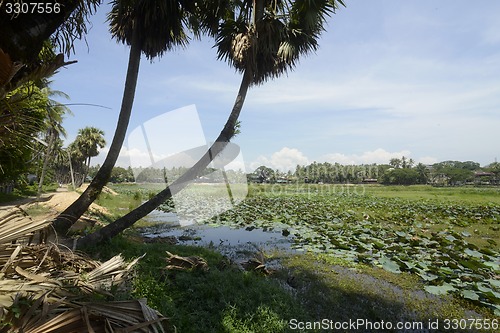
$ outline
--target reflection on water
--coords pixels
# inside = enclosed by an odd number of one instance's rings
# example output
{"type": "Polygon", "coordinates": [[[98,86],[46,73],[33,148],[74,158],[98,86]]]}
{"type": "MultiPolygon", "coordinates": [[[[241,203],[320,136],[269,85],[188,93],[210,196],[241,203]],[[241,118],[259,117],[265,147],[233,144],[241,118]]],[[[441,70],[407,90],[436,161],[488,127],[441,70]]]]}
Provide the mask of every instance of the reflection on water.
{"type": "Polygon", "coordinates": [[[180,244],[189,245],[207,246],[216,248],[223,254],[235,258],[239,252],[262,250],[266,251],[277,249],[288,251],[292,251],[291,246],[292,236],[284,237],[281,231],[267,231],[257,228],[234,228],[226,226],[213,226],[205,224],[199,224],[194,221],[180,221],[175,213],[166,213],[159,211],[155,211],[148,216],[148,221],[159,223],[156,226],[143,229],[143,236],[148,238],[165,237],[173,236],[177,238],[180,244]]]}

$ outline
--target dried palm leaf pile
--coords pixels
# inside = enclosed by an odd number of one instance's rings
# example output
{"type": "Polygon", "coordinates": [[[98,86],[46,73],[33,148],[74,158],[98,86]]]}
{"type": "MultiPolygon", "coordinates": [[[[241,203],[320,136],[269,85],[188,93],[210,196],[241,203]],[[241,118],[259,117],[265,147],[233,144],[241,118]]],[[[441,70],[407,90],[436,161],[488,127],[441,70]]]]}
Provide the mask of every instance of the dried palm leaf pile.
{"type": "Polygon", "coordinates": [[[50,227],[51,221],[35,221],[18,209],[0,210],[0,332],[50,333],[89,332],[164,332],[163,321],[167,319],[146,305],[146,299],[121,301],[113,300],[115,295],[129,290],[132,269],[139,259],[127,264],[120,254],[103,263],[91,259],[80,253],[73,252],[63,246],[55,244],[30,244],[35,239],[44,239],[37,234],[43,234],[44,229],[50,227]]]}

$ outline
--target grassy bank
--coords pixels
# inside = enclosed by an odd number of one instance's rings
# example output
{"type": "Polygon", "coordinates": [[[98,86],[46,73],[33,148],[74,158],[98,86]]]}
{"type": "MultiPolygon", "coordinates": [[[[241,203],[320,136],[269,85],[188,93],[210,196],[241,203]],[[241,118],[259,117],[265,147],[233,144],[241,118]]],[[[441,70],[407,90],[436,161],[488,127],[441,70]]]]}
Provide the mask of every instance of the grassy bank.
{"type": "Polygon", "coordinates": [[[492,315],[486,311],[449,296],[436,296],[425,293],[419,280],[410,275],[397,275],[363,265],[356,265],[328,256],[309,254],[297,255],[273,254],[280,257],[283,266],[270,276],[244,271],[213,250],[197,247],[161,244],[145,244],[133,234],[117,237],[111,242],[88,250],[95,258],[106,259],[120,251],[128,260],[146,254],[139,262],[136,276],[133,281],[133,297],[148,299],[148,304],[170,318],[169,325],[181,332],[281,332],[304,331],[309,332],[322,330],[293,330],[289,322],[312,322],[326,319],[338,322],[360,319],[372,322],[388,321],[419,322],[424,324],[437,319],[479,317],[493,319],[492,315]],[[185,256],[200,256],[205,258],[210,268],[208,272],[198,271],[166,271],[166,251],[185,256]]]}

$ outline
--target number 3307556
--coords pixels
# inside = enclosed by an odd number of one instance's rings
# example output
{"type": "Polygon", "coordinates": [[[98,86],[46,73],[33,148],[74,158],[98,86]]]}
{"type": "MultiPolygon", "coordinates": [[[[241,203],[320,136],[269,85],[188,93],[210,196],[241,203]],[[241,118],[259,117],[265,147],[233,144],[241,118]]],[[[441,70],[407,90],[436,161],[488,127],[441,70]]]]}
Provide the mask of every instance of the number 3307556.
{"type": "Polygon", "coordinates": [[[13,3],[5,3],[5,10],[7,14],[12,14],[16,16],[22,14],[36,14],[34,13],[42,14],[47,13],[45,14],[58,13],[61,11],[61,5],[57,2],[50,3],[32,2],[26,2],[20,1],[13,3]]]}

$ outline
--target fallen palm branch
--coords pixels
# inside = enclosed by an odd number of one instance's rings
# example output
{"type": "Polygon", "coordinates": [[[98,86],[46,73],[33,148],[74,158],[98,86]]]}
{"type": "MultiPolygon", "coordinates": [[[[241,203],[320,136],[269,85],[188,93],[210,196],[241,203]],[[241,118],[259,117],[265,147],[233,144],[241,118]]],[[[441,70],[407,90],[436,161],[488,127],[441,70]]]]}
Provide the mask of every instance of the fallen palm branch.
{"type": "Polygon", "coordinates": [[[13,316],[9,323],[11,332],[39,333],[96,332],[152,332],[157,333],[164,332],[162,322],[167,319],[160,316],[153,310],[147,306],[145,299],[125,301],[72,303],[50,299],[47,293],[37,298],[25,298],[17,297],[12,304],[19,309],[24,307],[23,316],[13,316]]]}
{"type": "Polygon", "coordinates": [[[14,207],[0,212],[0,244],[4,244],[15,240],[20,243],[29,239],[32,238],[35,232],[40,231],[46,228],[51,224],[51,220],[40,220],[36,221],[32,219],[22,210],[18,207],[14,207]]]}
{"type": "Polygon", "coordinates": [[[126,291],[128,287],[128,281],[134,266],[140,258],[128,263],[119,255],[103,263],[93,260],[81,253],[74,252],[63,246],[56,244],[29,244],[34,235],[50,225],[50,221],[34,221],[19,210],[0,211],[0,332],[50,333],[83,332],[164,332],[162,321],[167,319],[147,306],[145,299],[118,302],[113,300],[115,292],[126,291]],[[95,298],[108,301],[95,302],[95,298]]]}
{"type": "Polygon", "coordinates": [[[167,255],[169,256],[166,260],[168,265],[166,267],[167,270],[175,270],[184,271],[195,270],[208,271],[209,267],[206,261],[202,258],[198,256],[194,256],[186,257],[179,256],[166,251],[167,255]]]}

